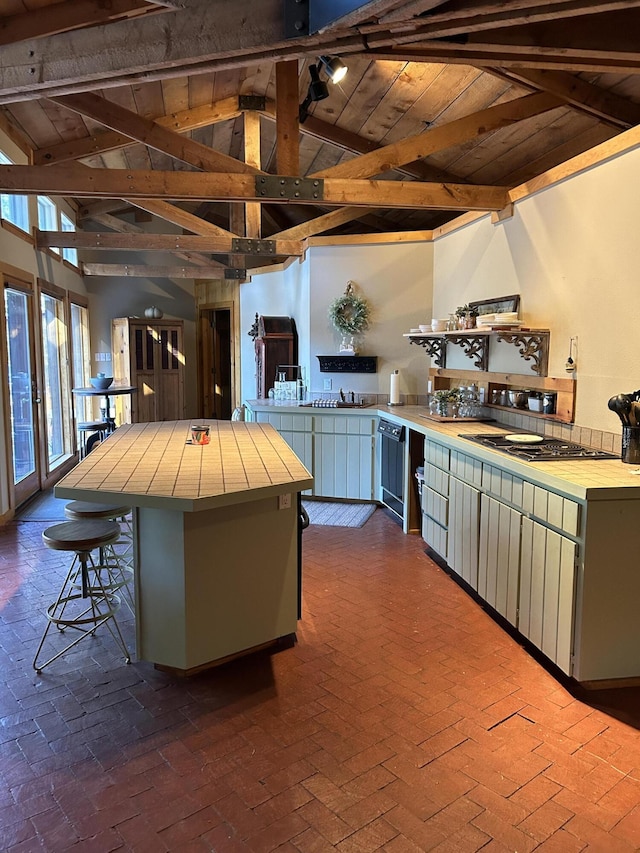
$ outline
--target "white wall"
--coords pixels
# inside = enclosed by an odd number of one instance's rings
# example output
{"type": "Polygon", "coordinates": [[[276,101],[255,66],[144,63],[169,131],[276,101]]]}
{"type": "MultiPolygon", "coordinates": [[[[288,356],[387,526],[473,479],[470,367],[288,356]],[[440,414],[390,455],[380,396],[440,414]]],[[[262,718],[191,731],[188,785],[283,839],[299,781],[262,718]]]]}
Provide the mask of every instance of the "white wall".
{"type": "MultiPolygon", "coordinates": [[[[640,288],[637,281],[640,264],[640,240],[637,233],[640,210],[636,176],[640,175],[640,150],[633,150],[516,203],[514,218],[493,226],[488,216],[435,242],[434,260],[434,308],[440,317],[469,300],[521,293],[521,316],[528,326],[551,329],[549,376],[568,376],[564,368],[571,336],[577,336],[577,372],[576,423],[594,429],[616,431],[620,425],[617,416],[608,410],[607,401],[612,395],[640,388],[637,324],[640,317],[640,288]]],[[[521,360],[518,372],[526,372],[525,362],[521,360]]]]}
{"type": "MultiPolygon", "coordinates": [[[[323,394],[324,378],[331,378],[333,394],[341,388],[363,394],[388,394],[391,370],[400,370],[402,394],[426,394],[429,358],[423,349],[410,345],[402,335],[412,327],[431,320],[432,268],[433,244],[425,242],[310,248],[304,261],[294,263],[281,272],[272,272],[254,276],[252,281],[241,286],[241,329],[249,329],[256,314],[292,316],[296,322],[299,338],[299,360],[309,381],[310,393],[323,394]],[[358,354],[378,356],[377,374],[320,374],[317,355],[338,355],[340,339],[328,320],[328,308],[332,301],[343,294],[350,279],[356,286],[356,291],[369,301],[373,317],[358,354]]],[[[252,341],[242,339],[242,398],[251,400],[255,395],[255,372],[252,341]]]]}

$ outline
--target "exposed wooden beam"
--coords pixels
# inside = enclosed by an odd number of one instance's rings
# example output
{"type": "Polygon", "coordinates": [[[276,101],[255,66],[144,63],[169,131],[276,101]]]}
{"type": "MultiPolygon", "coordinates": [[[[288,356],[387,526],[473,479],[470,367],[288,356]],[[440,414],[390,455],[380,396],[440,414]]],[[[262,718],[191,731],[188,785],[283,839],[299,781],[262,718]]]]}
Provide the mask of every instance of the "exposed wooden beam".
{"type": "Polygon", "coordinates": [[[198,168],[208,171],[225,171],[235,173],[259,173],[260,170],[183,136],[104,98],[88,93],[83,93],[51,99],[57,103],[88,117],[139,142],[198,168]]]}
{"type": "MultiPolygon", "coordinates": [[[[130,223],[106,213],[94,213],[91,219],[97,224],[110,229],[118,234],[129,235],[145,235],[149,233],[134,223],[130,223]]],[[[178,257],[190,264],[202,266],[209,266],[212,262],[210,258],[193,252],[182,251],[176,253],[178,257]]],[[[90,234],[93,232],[69,232],[79,234],[90,234]]]]}
{"type": "MultiPolygon", "coordinates": [[[[90,157],[136,144],[136,140],[125,134],[112,131],[103,131],[78,139],[66,141],[34,152],[33,161],[34,165],[46,165],[65,162],[90,157]]],[[[233,96],[191,109],[153,118],[154,122],[169,130],[180,133],[211,125],[234,118],[241,114],[238,104],[238,96],[233,96]]]]}
{"type": "MultiPolygon", "coordinates": [[[[329,123],[310,115],[300,127],[301,134],[308,135],[352,153],[362,154],[380,150],[383,146],[371,140],[350,131],[329,123]]],[[[436,181],[463,182],[460,177],[436,168],[422,162],[414,162],[398,167],[396,171],[402,174],[424,181],[436,181]]],[[[264,116],[272,120],[276,120],[275,103],[267,98],[264,116]]],[[[289,174],[286,172],[282,172],[278,169],[281,174],[289,174]]],[[[290,175],[298,172],[290,172],[290,175]]]]}
{"type": "Polygon", "coordinates": [[[277,255],[297,256],[302,254],[302,246],[299,240],[268,240],[260,241],[264,248],[256,247],[255,242],[246,247],[242,244],[238,245],[236,239],[212,236],[169,234],[157,234],[138,230],[120,233],[80,231],[72,232],[63,232],[43,231],[35,229],[35,238],[37,249],[51,247],[101,250],[164,251],[174,253],[189,251],[224,254],[232,253],[270,256],[277,255]]]}
{"type": "MultiPolygon", "coordinates": [[[[167,197],[163,194],[155,198],[148,197],[144,200],[140,198],[126,198],[128,203],[195,234],[205,236],[233,237],[240,236],[200,218],[162,199],[167,197]]],[[[113,170],[104,170],[109,174],[113,170]]]]}
{"type": "Polygon", "coordinates": [[[284,239],[303,240],[309,237],[320,234],[338,227],[343,224],[359,219],[375,209],[368,210],[360,207],[344,207],[283,230],[273,235],[270,239],[284,239]]]}
{"type": "MultiPolygon", "coordinates": [[[[87,169],[79,165],[43,167],[12,165],[0,165],[0,190],[10,192],[126,198],[135,204],[137,199],[152,200],[170,198],[176,200],[264,201],[294,204],[308,204],[310,199],[301,197],[293,178],[289,187],[261,184],[262,176],[236,174],[147,171],[112,169],[103,170],[87,169]]],[[[381,208],[464,210],[500,210],[507,202],[505,188],[492,186],[363,180],[328,178],[322,182],[323,192],[316,202],[329,206],[359,206],[381,208]]],[[[163,205],[162,201],[155,201],[154,205],[163,205]]],[[[143,207],[148,210],[148,200],[143,207]]]]}
{"type": "Polygon", "coordinates": [[[276,123],[276,173],[281,174],[300,174],[299,151],[299,94],[298,63],[297,59],[286,62],[276,62],[276,103],[275,107],[276,123]]]}
{"type": "MultiPolygon", "coordinates": [[[[217,0],[215,27],[211,26],[211,0],[189,0],[186,10],[169,13],[176,25],[169,28],[166,16],[145,15],[126,22],[121,21],[34,41],[35,49],[28,55],[16,45],[9,45],[0,55],[0,103],[134,84],[138,80],[150,81],[236,68],[263,61],[293,60],[322,52],[347,56],[368,47],[385,52],[371,55],[418,59],[420,45],[425,49],[421,60],[463,62],[490,60],[491,66],[526,62],[532,67],[553,67],[571,70],[589,67],[571,52],[581,47],[575,39],[568,45],[540,47],[541,41],[528,39],[528,46],[500,45],[499,35],[510,28],[519,29],[534,16],[537,23],[567,22],[565,32],[571,32],[578,20],[589,17],[602,22],[618,14],[614,9],[637,7],[640,0],[613,0],[594,3],[569,0],[497,3],[447,2],[439,23],[432,14],[414,18],[410,6],[404,17],[400,6],[397,21],[383,22],[373,20],[353,27],[330,27],[321,34],[285,39],[283,6],[280,0],[217,0]],[[458,40],[484,32],[483,45],[459,45],[458,40]],[[435,33],[449,32],[451,41],[439,40],[435,33]],[[167,32],[172,34],[168,49],[167,32]]],[[[591,68],[636,71],[637,47],[620,47],[633,37],[635,31],[619,27],[607,49],[592,53],[591,68]]]]}
{"type": "Polygon", "coordinates": [[[640,105],[565,72],[515,68],[505,69],[487,67],[485,70],[497,77],[521,84],[537,91],[545,91],[557,96],[577,110],[593,116],[615,127],[626,129],[640,123],[640,105]]]}
{"type": "Polygon", "coordinates": [[[442,62],[477,66],[482,68],[496,66],[556,70],[564,70],[575,73],[584,71],[624,74],[640,74],[640,51],[613,54],[609,51],[584,51],[559,48],[547,49],[534,46],[497,46],[493,44],[462,44],[444,41],[426,42],[410,45],[404,44],[394,48],[368,51],[367,55],[374,59],[383,60],[417,62],[442,62]]]}
{"type": "MultiPolygon", "coordinates": [[[[448,2],[443,12],[432,12],[419,18],[407,16],[411,9],[405,7],[380,19],[374,24],[361,26],[361,30],[367,37],[367,42],[372,48],[376,46],[376,31],[381,30],[385,39],[390,23],[402,21],[413,26],[407,26],[407,31],[411,30],[421,39],[443,39],[506,28],[523,28],[536,23],[571,19],[572,25],[575,17],[600,15],[640,6],[640,0],[601,0],[597,2],[586,2],[579,0],[512,0],[507,3],[481,0],[474,2],[448,2]]],[[[397,43],[402,43],[402,36],[397,43]]]]}
{"type": "Polygon", "coordinates": [[[167,266],[87,263],[82,264],[82,274],[86,276],[125,277],[162,278],[182,279],[205,278],[219,278],[224,265],[211,261],[209,267],[183,266],[167,266]]]}
{"type": "MultiPolygon", "coordinates": [[[[244,130],[244,158],[247,165],[253,167],[259,172],[261,161],[260,134],[260,113],[251,111],[246,111],[243,118],[244,130]]],[[[261,205],[257,203],[246,203],[245,208],[245,233],[248,238],[259,238],[261,234],[261,205]]]]}
{"type": "Polygon", "coordinates": [[[166,10],[151,7],[145,0],[110,0],[109,4],[96,0],[64,0],[49,6],[41,6],[36,10],[0,17],[0,45],[6,45],[30,39],[35,39],[120,19],[144,14],[155,13],[166,10]]]}
{"type": "Polygon", "coordinates": [[[316,173],[308,177],[333,178],[341,177],[362,178],[380,174],[445,149],[479,137],[487,133],[550,110],[562,105],[561,99],[547,93],[530,95],[497,105],[465,117],[431,129],[398,142],[316,173]]]}

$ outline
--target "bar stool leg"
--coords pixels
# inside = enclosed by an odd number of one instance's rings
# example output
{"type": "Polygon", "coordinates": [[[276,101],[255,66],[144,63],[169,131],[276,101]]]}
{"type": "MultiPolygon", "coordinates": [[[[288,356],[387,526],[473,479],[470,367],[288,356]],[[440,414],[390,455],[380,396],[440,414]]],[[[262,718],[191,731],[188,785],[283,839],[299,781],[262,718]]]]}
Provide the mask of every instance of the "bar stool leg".
{"type": "Polygon", "coordinates": [[[86,551],[77,551],[55,602],[46,609],[47,624],[33,661],[33,667],[38,673],[88,636],[93,636],[98,627],[105,624],[116,643],[124,653],[126,663],[130,663],[131,659],[115,615],[120,606],[120,598],[105,587],[90,552],[86,551]],[[62,634],[67,627],[79,631],[79,636],[43,663],[38,663],[39,656],[50,630],[54,624],[62,634]],[[69,604],[81,599],[90,601],[88,606],[78,614],[73,614],[66,618],[65,613],[69,604]],[[93,575],[93,582],[90,576],[90,571],[93,575]]]}

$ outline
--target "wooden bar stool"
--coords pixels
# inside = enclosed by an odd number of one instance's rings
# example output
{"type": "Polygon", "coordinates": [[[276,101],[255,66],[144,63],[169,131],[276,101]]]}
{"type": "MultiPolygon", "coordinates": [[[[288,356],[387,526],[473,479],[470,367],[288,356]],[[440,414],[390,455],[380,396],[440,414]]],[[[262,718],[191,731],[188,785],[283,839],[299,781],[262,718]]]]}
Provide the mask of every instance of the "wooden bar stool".
{"type": "Polygon", "coordinates": [[[74,552],[73,560],[55,602],[48,607],[46,613],[48,622],[33,660],[33,668],[39,672],[85,638],[94,634],[101,625],[106,625],[117,644],[123,652],[126,662],[130,664],[130,655],[115,617],[121,603],[119,596],[109,588],[110,577],[104,566],[96,565],[91,555],[92,550],[106,547],[116,542],[120,536],[120,528],[117,522],[98,519],[66,522],[46,528],[41,535],[45,545],[54,550],[74,552]],[[38,663],[38,658],[51,628],[54,624],[61,634],[69,628],[79,631],[79,635],[43,663],[38,663]]]}
{"type": "Polygon", "coordinates": [[[131,583],[133,578],[134,562],[133,532],[129,518],[131,507],[126,505],[107,505],[85,501],[72,501],[65,505],[64,511],[67,518],[71,520],[96,520],[118,521],[121,533],[119,539],[114,543],[100,548],[99,563],[105,567],[110,576],[110,587],[115,593],[123,587],[124,599],[130,611],[134,613],[134,602],[131,583]]]}

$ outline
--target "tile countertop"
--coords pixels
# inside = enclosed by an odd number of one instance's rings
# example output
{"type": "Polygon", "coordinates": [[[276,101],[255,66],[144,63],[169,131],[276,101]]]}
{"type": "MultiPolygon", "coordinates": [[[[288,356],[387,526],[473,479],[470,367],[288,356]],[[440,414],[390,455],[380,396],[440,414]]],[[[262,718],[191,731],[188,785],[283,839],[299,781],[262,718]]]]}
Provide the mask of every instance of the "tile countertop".
{"type": "Polygon", "coordinates": [[[378,405],[365,408],[300,408],[295,406],[271,405],[272,401],[248,401],[247,405],[253,410],[273,410],[324,415],[360,415],[379,416],[400,424],[431,438],[441,438],[453,449],[470,454],[483,461],[497,466],[528,481],[582,500],[640,499],[640,466],[623,463],[617,459],[568,460],[545,462],[529,462],[518,460],[505,454],[458,437],[463,434],[518,432],[514,428],[494,422],[437,422],[427,419],[427,409],[422,406],[394,406],[378,405]]]}
{"type": "Polygon", "coordinates": [[[269,424],[200,420],[166,421],[122,426],[96,448],[54,487],[56,497],[122,504],[124,498],[133,506],[155,507],[189,512],[248,502],[284,493],[301,491],[312,486],[313,478],[277,431],[269,424]],[[190,445],[191,423],[210,426],[210,443],[206,445],[190,445]]]}

